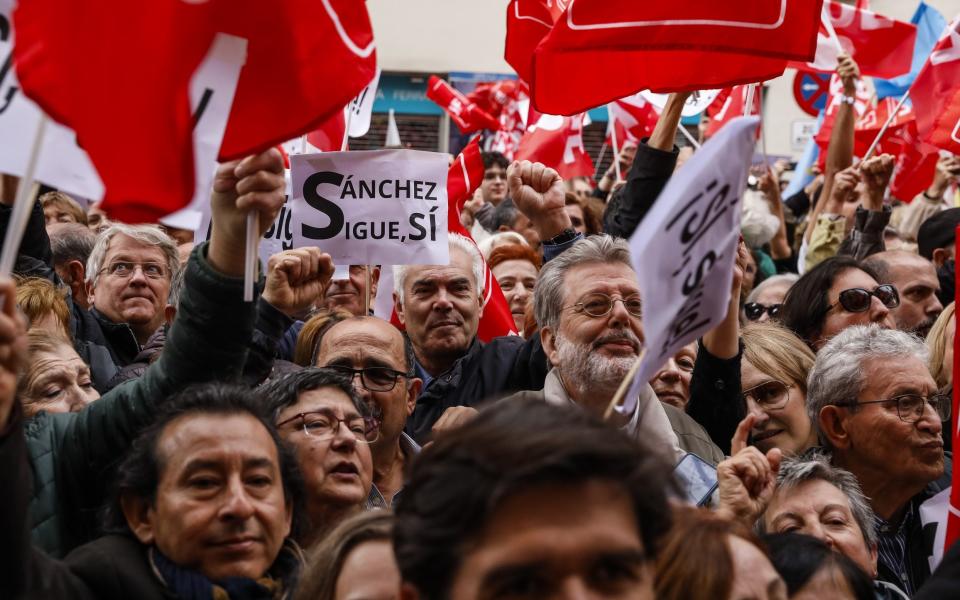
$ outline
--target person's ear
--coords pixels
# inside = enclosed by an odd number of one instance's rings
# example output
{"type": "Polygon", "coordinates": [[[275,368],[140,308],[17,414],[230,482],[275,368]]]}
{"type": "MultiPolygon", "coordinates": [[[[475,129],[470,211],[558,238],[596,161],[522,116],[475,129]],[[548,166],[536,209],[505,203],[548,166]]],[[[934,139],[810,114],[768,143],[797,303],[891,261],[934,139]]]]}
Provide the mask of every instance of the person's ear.
{"type": "Polygon", "coordinates": [[[167,325],[172,325],[174,321],[177,311],[177,307],[168,303],[164,308],[164,318],[167,325]]]}
{"type": "Polygon", "coordinates": [[[405,316],[403,308],[403,305],[397,292],[393,291],[394,309],[396,313],[401,324],[405,326],[405,316]]]}
{"type": "Polygon", "coordinates": [[[505,225],[502,225],[498,227],[497,231],[500,232],[504,232],[513,231],[512,229],[505,225]]]}
{"type": "Polygon", "coordinates": [[[155,516],[154,509],[149,500],[131,493],[123,493],[120,497],[121,509],[131,531],[143,545],[151,546],[155,540],[153,520],[155,516]]]}
{"type": "Polygon", "coordinates": [[[559,354],[556,345],[556,338],[553,329],[548,326],[542,326],[540,332],[541,342],[545,353],[551,365],[556,366],[559,364],[559,354]]]}
{"type": "Polygon", "coordinates": [[[951,258],[950,251],[946,248],[937,248],[933,250],[932,261],[937,268],[939,268],[943,266],[945,262],[951,258]]]}
{"type": "Polygon", "coordinates": [[[415,408],[417,399],[422,388],[423,382],[420,378],[413,377],[408,380],[406,403],[406,411],[407,417],[411,416],[415,408]]]}
{"type": "Polygon", "coordinates": [[[849,448],[851,442],[848,427],[848,423],[850,415],[850,411],[846,408],[833,405],[827,405],[822,408],[818,417],[819,428],[821,433],[832,448],[843,450],[849,448]]]}
{"type": "Polygon", "coordinates": [[[370,278],[370,295],[371,299],[376,298],[378,287],[379,277],[380,279],[381,268],[377,266],[372,267],[370,278]]]}
{"type": "Polygon", "coordinates": [[[71,260],[65,265],[65,269],[69,277],[68,285],[81,285],[81,290],[85,283],[85,267],[81,261],[77,260],[71,260]]]}

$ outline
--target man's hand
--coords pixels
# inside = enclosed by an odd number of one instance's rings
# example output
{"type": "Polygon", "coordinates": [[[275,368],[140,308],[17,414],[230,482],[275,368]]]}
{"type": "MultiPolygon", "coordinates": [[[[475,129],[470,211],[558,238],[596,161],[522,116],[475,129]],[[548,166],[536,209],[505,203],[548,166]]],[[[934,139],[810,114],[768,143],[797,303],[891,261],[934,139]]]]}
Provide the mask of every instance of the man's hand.
{"type": "Polygon", "coordinates": [[[477,188],[471,198],[465,202],[460,214],[461,223],[468,232],[474,223],[476,213],[482,208],[485,203],[481,189],[477,188]]]}
{"type": "Polygon", "coordinates": [[[464,406],[455,406],[446,409],[441,416],[435,423],[432,428],[432,432],[435,438],[437,434],[439,434],[447,432],[466,423],[474,418],[479,414],[477,410],[473,408],[464,406]]]}
{"type": "Polygon", "coordinates": [[[956,179],[960,179],[960,158],[952,155],[940,157],[937,163],[933,182],[926,192],[927,198],[938,199],[942,199],[944,193],[950,182],[956,179]]]}
{"type": "Polygon", "coordinates": [[[838,56],[838,60],[837,73],[841,79],[843,86],[844,94],[851,97],[855,95],[857,88],[857,83],[860,78],[859,68],[856,62],[847,54],[843,53],[838,56]]]}
{"type": "Polygon", "coordinates": [[[878,211],[882,210],[884,194],[891,178],[895,164],[894,157],[888,153],[865,160],[858,165],[862,181],[865,185],[865,203],[868,210],[878,211]]]}
{"type": "Polygon", "coordinates": [[[5,277],[0,279],[0,297],[2,297],[2,310],[0,310],[0,431],[6,427],[14,404],[17,400],[16,393],[18,375],[27,359],[26,319],[19,312],[16,305],[16,288],[12,279],[5,277]]]}
{"type": "Polygon", "coordinates": [[[832,191],[831,192],[831,202],[834,210],[825,211],[839,213],[844,203],[855,200],[856,196],[856,187],[860,180],[860,176],[858,167],[852,166],[838,173],[835,177],[832,191]]]}
{"type": "Polygon", "coordinates": [[[307,247],[285,251],[275,254],[268,260],[266,280],[263,295],[263,299],[280,311],[292,318],[304,317],[317,299],[321,297],[335,270],[332,258],[315,247],[307,247]]]}
{"type": "Polygon", "coordinates": [[[273,223],[284,201],[285,186],[283,172],[283,160],[278,150],[272,148],[260,154],[222,164],[218,167],[215,177],[211,201],[212,219],[212,229],[208,258],[212,266],[223,275],[239,277],[243,275],[246,239],[246,214],[252,210],[259,211],[259,238],[273,223]]]}
{"type": "Polygon", "coordinates": [[[745,444],[756,417],[748,415],[739,425],[732,440],[731,448],[732,456],[718,465],[717,471],[719,495],[719,511],[730,518],[738,519],[751,526],[766,508],[776,488],[776,477],[782,457],[781,451],[776,448],[769,450],[765,455],[755,447],[745,444]]]}
{"type": "Polygon", "coordinates": [[[541,164],[525,161],[515,161],[508,167],[507,176],[509,194],[519,210],[530,219],[541,240],[546,241],[561,233],[564,229],[572,227],[570,219],[565,210],[565,190],[562,179],[556,171],[541,164]]]}

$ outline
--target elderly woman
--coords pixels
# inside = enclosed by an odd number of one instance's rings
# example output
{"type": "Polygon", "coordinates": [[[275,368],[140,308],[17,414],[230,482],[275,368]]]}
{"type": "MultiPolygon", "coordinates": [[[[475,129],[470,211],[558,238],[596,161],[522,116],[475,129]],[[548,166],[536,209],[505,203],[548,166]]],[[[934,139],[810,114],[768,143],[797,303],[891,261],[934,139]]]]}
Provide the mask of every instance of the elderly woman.
{"type": "Polygon", "coordinates": [[[540,256],[527,245],[511,244],[496,247],[491,253],[487,260],[489,266],[501,289],[510,308],[517,330],[523,333],[527,313],[532,309],[533,292],[541,264],[540,256]]]}
{"type": "Polygon", "coordinates": [[[57,413],[78,412],[92,402],[100,398],[100,394],[93,387],[90,369],[82,360],[68,340],[61,335],[55,335],[43,329],[31,329],[28,334],[28,360],[26,368],[18,382],[18,396],[23,406],[25,417],[30,418],[42,411],[53,414],[57,413]]]}
{"type": "Polygon", "coordinates": [[[847,327],[874,323],[885,329],[895,329],[895,324],[890,310],[900,305],[899,291],[891,284],[879,284],[877,274],[871,268],[848,256],[834,256],[820,263],[798,279],[788,292],[783,304],[780,315],[780,321],[816,352],[829,340],[847,327]]]}
{"type": "Polygon", "coordinates": [[[764,280],[750,292],[742,309],[742,322],[765,322],[778,317],[785,297],[789,289],[800,277],[795,274],[775,275],[764,280]]]}
{"type": "Polygon", "coordinates": [[[372,600],[391,600],[397,597],[401,581],[392,546],[393,514],[386,510],[377,510],[358,514],[343,522],[326,537],[308,556],[303,578],[295,596],[296,600],[345,600],[361,598],[372,600]]]}
{"type": "Polygon", "coordinates": [[[35,277],[29,277],[18,281],[17,286],[16,298],[17,304],[28,319],[30,330],[43,330],[55,336],[61,337],[66,340],[70,340],[69,326],[70,320],[70,309],[65,298],[65,293],[58,290],[56,286],[48,280],[35,277]]]}
{"type": "Polygon", "coordinates": [[[806,409],[807,376],[814,363],[815,357],[812,351],[790,331],[774,323],[753,323],[743,329],[742,336],[744,351],[741,367],[741,387],[747,413],[755,416],[751,437],[754,445],[764,452],[777,447],[786,455],[798,454],[817,444],[816,433],[806,409]]]}

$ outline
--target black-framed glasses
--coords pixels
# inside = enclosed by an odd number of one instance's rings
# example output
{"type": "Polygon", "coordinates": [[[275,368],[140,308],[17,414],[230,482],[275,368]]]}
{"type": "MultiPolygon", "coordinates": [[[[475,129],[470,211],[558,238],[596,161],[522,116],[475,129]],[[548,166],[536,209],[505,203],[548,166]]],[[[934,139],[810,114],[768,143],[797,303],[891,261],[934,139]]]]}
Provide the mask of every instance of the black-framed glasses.
{"type": "Polygon", "coordinates": [[[611,312],[616,302],[622,302],[624,307],[628,313],[635,317],[642,317],[642,302],[639,294],[635,294],[622,298],[612,297],[606,294],[597,292],[586,295],[579,302],[566,306],[561,309],[573,308],[586,314],[592,317],[601,317],[605,316],[611,312]]]}
{"type": "Polygon", "coordinates": [[[341,425],[346,426],[358,443],[374,443],[379,437],[379,419],[371,416],[367,417],[355,415],[340,419],[329,408],[300,413],[277,424],[278,428],[295,421],[301,420],[300,426],[308,436],[322,440],[333,438],[337,433],[341,425]]]}
{"type": "Polygon", "coordinates": [[[747,319],[751,321],[758,321],[763,315],[765,313],[769,314],[770,318],[774,318],[778,316],[781,310],[782,304],[777,304],[765,305],[755,302],[751,302],[744,305],[744,312],[747,319]]]}
{"type": "Polygon", "coordinates": [[[900,303],[900,298],[897,288],[891,284],[883,284],[878,286],[871,291],[863,288],[853,288],[841,291],[838,297],[838,303],[829,306],[828,311],[834,308],[839,304],[846,311],[854,313],[864,312],[868,310],[872,301],[872,297],[876,296],[889,310],[898,307],[900,303]]]}
{"type": "Polygon", "coordinates": [[[396,385],[398,378],[402,377],[407,378],[412,377],[409,374],[385,367],[369,367],[361,369],[355,369],[351,367],[343,365],[328,365],[323,368],[334,370],[350,377],[351,380],[359,373],[362,386],[367,390],[373,392],[384,392],[392,390],[396,385]]]}
{"type": "Polygon", "coordinates": [[[880,403],[891,403],[895,402],[899,418],[903,421],[909,423],[915,423],[922,418],[927,405],[931,406],[937,414],[941,421],[945,422],[950,419],[952,410],[952,399],[950,395],[935,393],[926,398],[918,394],[906,394],[883,400],[863,401],[851,401],[835,404],[839,406],[855,406],[880,403]]]}
{"type": "Polygon", "coordinates": [[[129,261],[116,261],[111,263],[101,270],[100,273],[105,272],[112,276],[123,278],[127,278],[132,276],[137,268],[140,268],[144,276],[151,279],[160,279],[165,277],[167,273],[166,267],[158,263],[146,262],[148,263],[140,263],[129,261]]]}
{"type": "Polygon", "coordinates": [[[789,389],[794,386],[775,380],[771,380],[748,389],[742,392],[741,397],[744,402],[751,399],[761,410],[776,410],[781,409],[786,405],[789,400],[789,389]]]}

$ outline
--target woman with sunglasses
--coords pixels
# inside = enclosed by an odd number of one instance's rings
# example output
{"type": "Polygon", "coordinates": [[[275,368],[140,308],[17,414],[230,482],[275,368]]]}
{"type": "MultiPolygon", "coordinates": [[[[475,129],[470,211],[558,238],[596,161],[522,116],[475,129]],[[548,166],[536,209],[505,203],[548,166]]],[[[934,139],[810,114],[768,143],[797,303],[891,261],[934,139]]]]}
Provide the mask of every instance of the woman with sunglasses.
{"type": "Polygon", "coordinates": [[[788,330],[774,323],[751,323],[742,330],[743,356],[741,367],[742,396],[747,414],[755,415],[751,436],[753,444],[764,453],[777,447],[786,455],[797,455],[816,444],[816,434],[806,410],[806,380],[815,358],[813,352],[798,338],[788,330]]]}
{"type": "Polygon", "coordinates": [[[780,321],[815,351],[840,332],[850,326],[874,323],[885,329],[895,329],[895,324],[890,310],[899,306],[899,294],[895,286],[888,284],[880,285],[873,269],[849,256],[834,256],[820,263],[801,277],[791,288],[785,299],[780,312],[780,321]]]}
{"type": "Polygon", "coordinates": [[[744,325],[749,322],[765,322],[769,320],[778,318],[784,298],[791,287],[800,277],[796,274],[791,273],[772,276],[764,280],[750,292],[743,307],[742,320],[744,325]]]}

